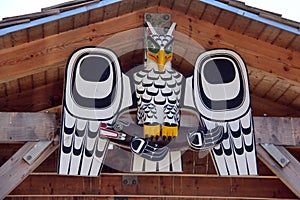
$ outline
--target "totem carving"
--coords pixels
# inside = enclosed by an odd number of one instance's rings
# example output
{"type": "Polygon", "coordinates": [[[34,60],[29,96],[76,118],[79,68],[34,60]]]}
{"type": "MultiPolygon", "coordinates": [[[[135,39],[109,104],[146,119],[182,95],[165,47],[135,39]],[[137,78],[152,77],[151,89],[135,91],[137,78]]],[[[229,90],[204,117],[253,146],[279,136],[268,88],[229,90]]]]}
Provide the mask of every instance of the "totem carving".
{"type": "Polygon", "coordinates": [[[145,18],[144,41],[145,50],[144,55],[144,62],[134,73],[128,74],[124,73],[117,56],[111,49],[102,47],[84,47],[73,52],[67,63],[62,114],[62,122],[58,173],[68,175],[99,176],[110,144],[117,145],[132,153],[131,170],[135,172],[182,172],[181,154],[188,149],[195,151],[210,152],[219,175],[257,175],[257,169],[253,122],[251,108],[248,76],[245,63],[239,54],[229,49],[214,49],[200,52],[194,64],[193,71],[186,76],[174,69],[172,62],[174,55],[174,33],[176,26],[175,22],[171,23],[171,15],[146,13],[145,18]],[[186,124],[185,121],[194,121],[186,124]]]}

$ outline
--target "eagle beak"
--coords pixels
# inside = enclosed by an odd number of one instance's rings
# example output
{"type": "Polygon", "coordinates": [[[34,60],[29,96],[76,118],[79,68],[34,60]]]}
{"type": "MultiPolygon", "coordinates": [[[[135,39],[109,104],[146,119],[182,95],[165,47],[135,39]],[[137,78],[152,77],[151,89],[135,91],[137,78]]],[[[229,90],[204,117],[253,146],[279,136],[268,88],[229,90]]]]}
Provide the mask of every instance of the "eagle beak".
{"type": "Polygon", "coordinates": [[[164,68],[166,61],[167,61],[165,52],[164,50],[160,50],[158,53],[158,68],[160,72],[162,72],[164,68]]]}

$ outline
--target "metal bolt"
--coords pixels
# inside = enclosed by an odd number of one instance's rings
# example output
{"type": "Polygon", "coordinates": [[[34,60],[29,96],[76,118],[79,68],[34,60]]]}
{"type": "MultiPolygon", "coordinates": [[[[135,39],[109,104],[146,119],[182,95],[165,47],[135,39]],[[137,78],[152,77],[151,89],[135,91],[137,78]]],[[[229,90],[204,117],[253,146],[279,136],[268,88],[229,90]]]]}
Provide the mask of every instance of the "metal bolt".
{"type": "Polygon", "coordinates": [[[280,161],[281,163],[285,163],[286,162],[285,158],[281,158],[280,161]]]}
{"type": "Polygon", "coordinates": [[[169,20],[169,15],[167,14],[163,16],[164,20],[169,20]]]}
{"type": "Polygon", "coordinates": [[[29,154],[26,158],[26,160],[31,160],[32,158],[31,154],[30,156],[29,154]]]}
{"type": "Polygon", "coordinates": [[[147,14],[146,17],[147,20],[149,21],[151,18],[151,14],[147,14]]]}

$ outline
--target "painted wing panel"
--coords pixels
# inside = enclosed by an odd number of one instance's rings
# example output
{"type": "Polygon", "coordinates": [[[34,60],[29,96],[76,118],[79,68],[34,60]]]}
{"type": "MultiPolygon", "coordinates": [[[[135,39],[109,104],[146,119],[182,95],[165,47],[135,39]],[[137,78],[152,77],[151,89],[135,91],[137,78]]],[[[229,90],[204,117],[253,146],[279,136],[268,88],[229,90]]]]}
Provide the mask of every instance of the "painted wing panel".
{"type": "Polygon", "coordinates": [[[196,108],[200,114],[203,123],[209,131],[217,126],[223,126],[224,130],[223,139],[221,144],[214,147],[211,152],[217,171],[221,175],[257,175],[257,169],[254,136],[251,110],[249,86],[248,76],[245,63],[242,59],[236,52],[226,49],[217,49],[203,52],[198,58],[196,62],[193,77],[187,79],[187,84],[189,81],[195,91],[185,90],[192,94],[192,99],[187,95],[185,95],[185,105],[196,108]]]}
{"type": "Polygon", "coordinates": [[[101,123],[114,123],[119,112],[132,104],[132,99],[127,95],[131,93],[129,80],[127,76],[122,73],[117,56],[111,50],[102,48],[90,47],[86,47],[76,51],[71,55],[66,68],[66,74],[64,95],[61,136],[60,153],[58,172],[59,174],[89,176],[99,176],[103,161],[105,157],[109,143],[108,139],[100,137],[101,133],[101,123]]]}

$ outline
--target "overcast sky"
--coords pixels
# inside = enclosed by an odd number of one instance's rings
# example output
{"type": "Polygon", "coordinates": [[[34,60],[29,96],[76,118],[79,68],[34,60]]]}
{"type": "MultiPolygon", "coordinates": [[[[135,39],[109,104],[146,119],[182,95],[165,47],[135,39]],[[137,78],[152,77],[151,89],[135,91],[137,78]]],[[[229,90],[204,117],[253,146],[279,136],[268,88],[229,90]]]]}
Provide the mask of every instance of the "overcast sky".
{"type": "MultiPolygon", "coordinates": [[[[0,0],[0,19],[5,17],[14,16],[31,13],[41,11],[41,8],[47,7],[67,1],[68,0],[0,0]]],[[[292,19],[292,20],[300,22],[300,14],[299,10],[300,6],[300,0],[240,0],[246,2],[246,4],[251,6],[260,8],[271,11],[276,13],[283,14],[284,18],[292,19]]]]}

